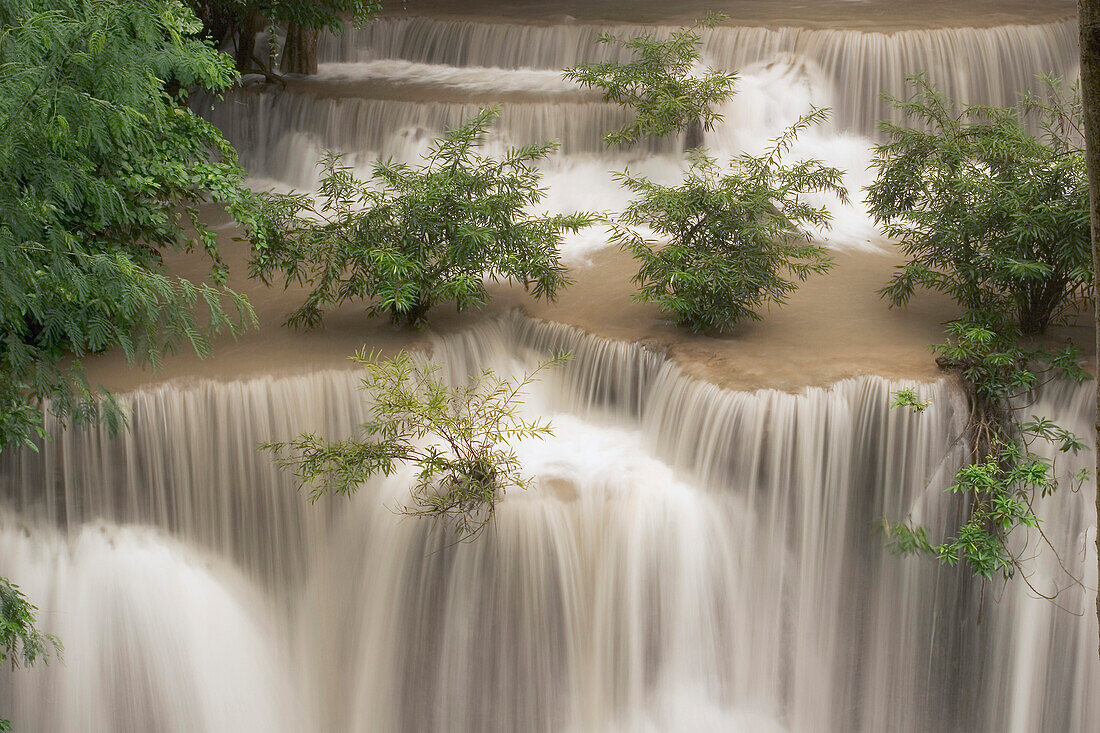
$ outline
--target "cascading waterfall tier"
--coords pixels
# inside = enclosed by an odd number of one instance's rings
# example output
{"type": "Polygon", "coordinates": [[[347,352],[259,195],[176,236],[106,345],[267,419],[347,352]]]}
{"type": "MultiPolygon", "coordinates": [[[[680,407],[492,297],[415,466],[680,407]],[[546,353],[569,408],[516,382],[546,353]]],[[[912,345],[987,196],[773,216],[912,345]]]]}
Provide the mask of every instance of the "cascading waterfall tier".
{"type": "MultiPolygon", "coordinates": [[[[326,149],[350,154],[347,161],[364,170],[376,158],[414,161],[445,128],[461,125],[481,109],[477,103],[400,101],[316,96],[244,89],[232,92],[211,110],[210,117],[242,153],[251,175],[309,189],[316,179],[316,163],[326,149]]],[[[619,108],[598,102],[560,103],[549,102],[504,105],[501,119],[494,127],[490,149],[499,151],[509,144],[518,145],[559,138],[562,156],[595,155],[603,152],[602,134],[624,124],[629,117],[619,108]]],[[[669,140],[642,147],[638,154],[676,153],[676,141],[669,140]]]]}
{"type": "MultiPolygon", "coordinates": [[[[595,43],[601,27],[585,25],[530,26],[411,18],[380,20],[323,40],[320,84],[295,83],[293,91],[231,94],[219,105],[206,98],[199,102],[242,152],[252,174],[297,185],[308,179],[301,171],[283,170],[276,164],[294,148],[293,135],[339,151],[409,159],[417,149],[398,137],[412,130],[427,138],[468,117],[477,107],[525,92],[528,97],[561,95],[563,85],[556,72],[580,61],[621,56],[595,43]],[[381,100],[369,99],[378,89],[357,90],[355,81],[366,79],[389,82],[381,100]],[[393,90],[414,83],[420,84],[409,100],[393,90]],[[465,105],[437,100],[457,94],[467,98],[465,105]]],[[[907,31],[889,34],[860,31],[721,27],[705,34],[705,62],[719,67],[749,73],[757,67],[788,59],[812,68],[819,106],[831,106],[839,132],[875,136],[879,119],[901,120],[882,95],[907,96],[906,76],[923,72],[952,98],[993,105],[1014,105],[1023,91],[1037,88],[1038,74],[1071,78],[1077,75],[1076,25],[1070,21],[1037,25],[907,31]]],[[[504,129],[520,143],[557,137],[566,154],[599,152],[603,147],[601,135],[623,121],[622,111],[594,102],[590,98],[506,104],[504,129]]],[[[621,34],[670,30],[625,26],[612,29],[621,34]]],[[[657,147],[678,149],[676,140],[657,147]]]]}
{"type": "MultiPolygon", "coordinates": [[[[329,150],[347,155],[344,161],[365,177],[376,158],[416,162],[434,138],[473,116],[480,107],[500,103],[503,113],[486,140],[489,152],[500,153],[505,147],[557,139],[561,149],[543,166],[548,197],[541,207],[554,213],[580,210],[621,211],[629,197],[610,172],[627,169],[668,184],[681,177],[687,138],[682,134],[623,149],[607,149],[602,136],[629,121],[629,113],[560,78],[561,70],[580,61],[621,57],[621,53],[595,42],[600,31],[666,34],[672,29],[576,24],[535,25],[388,17],[322,40],[319,75],[292,79],[286,88],[254,84],[227,93],[223,101],[199,96],[193,103],[226,134],[258,188],[316,190],[322,153],[329,150]]],[[[860,192],[870,181],[868,169],[879,120],[901,121],[898,113],[881,95],[907,96],[906,77],[922,71],[951,98],[992,105],[1012,105],[1026,89],[1043,89],[1036,75],[1077,76],[1076,30],[1073,20],[1033,25],[904,31],[893,33],[792,28],[718,27],[704,33],[704,62],[741,73],[735,97],[721,111],[726,121],[704,135],[703,144],[719,158],[763,150],[770,140],[814,106],[831,108],[830,123],[803,133],[791,157],[815,157],[848,172],[844,181],[853,198],[851,204],[824,198],[813,203],[828,206],[836,218],[830,234],[816,233],[826,245],[839,249],[868,249],[880,243],[877,226],[864,208],[860,192]]],[[[607,233],[599,227],[566,239],[564,255],[571,264],[585,261],[588,253],[607,245],[607,233]]]]}
{"type": "MultiPolygon", "coordinates": [[[[783,55],[794,55],[818,66],[829,81],[837,117],[844,130],[873,136],[879,119],[899,119],[880,95],[906,96],[905,77],[924,71],[951,98],[1002,106],[1015,104],[1022,90],[1034,88],[1038,73],[1070,78],[1077,74],[1077,30],[1073,19],[1052,23],[981,28],[948,28],[881,33],[864,31],[722,26],[703,32],[704,63],[737,72],[783,55]]],[[[626,53],[596,43],[599,33],[607,30],[621,36],[668,33],[673,29],[648,26],[601,26],[582,24],[530,25],[421,18],[384,19],[324,40],[318,55],[323,62],[359,62],[395,58],[432,65],[561,70],[583,61],[627,59],[626,53]]]]}
{"type": "MultiPolygon", "coordinates": [[[[455,545],[443,527],[390,512],[408,494],[409,474],[371,482],[352,500],[326,499],[311,506],[255,445],[308,429],[346,436],[367,414],[352,370],[224,383],[170,384],[121,396],[132,428],[116,439],[97,428],[49,427],[55,437],[36,453],[5,454],[0,487],[0,573],[18,581],[41,608],[42,623],[69,644],[65,664],[0,676],[0,707],[25,731],[400,731],[408,733],[675,731],[817,732],[1034,731],[1085,733],[1100,714],[1089,596],[1071,588],[1058,601],[1080,617],[1021,592],[1022,583],[987,591],[979,626],[980,591],[965,575],[923,559],[892,557],[872,528],[877,518],[912,515],[938,533],[954,522],[954,500],[941,491],[956,462],[963,407],[949,384],[914,385],[931,404],[922,415],[889,407],[891,391],[903,385],[868,376],[798,393],[726,391],[686,377],[667,359],[640,346],[591,337],[572,328],[510,316],[434,342],[431,357],[455,383],[484,368],[515,375],[564,348],[575,360],[542,378],[526,397],[526,411],[551,418],[557,435],[517,447],[538,488],[504,497],[490,530],[476,542],[455,545]]],[[[1066,491],[1043,501],[1046,530],[1073,572],[1096,566],[1086,553],[1090,496],[1066,491]]],[[[1061,386],[1047,391],[1032,409],[1080,430],[1090,425],[1090,388],[1061,386]]],[[[1043,559],[1031,580],[1044,590],[1062,577],[1043,559]]]]}

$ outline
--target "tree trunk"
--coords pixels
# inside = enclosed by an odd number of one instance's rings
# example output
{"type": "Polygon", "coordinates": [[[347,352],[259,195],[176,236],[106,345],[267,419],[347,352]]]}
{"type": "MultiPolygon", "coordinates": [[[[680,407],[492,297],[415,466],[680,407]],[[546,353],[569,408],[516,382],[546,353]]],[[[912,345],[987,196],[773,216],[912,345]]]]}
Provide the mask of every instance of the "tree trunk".
{"type": "Polygon", "coordinates": [[[685,140],[684,144],[685,150],[691,150],[703,146],[704,142],[704,131],[701,123],[697,119],[688,125],[685,131],[685,140]]]}
{"type": "Polygon", "coordinates": [[[317,30],[303,27],[295,23],[288,23],[281,65],[282,72],[308,75],[317,73],[317,56],[316,52],[319,34],[317,30]]]}
{"type": "Polygon", "coordinates": [[[265,28],[265,18],[259,13],[251,13],[239,22],[236,32],[236,48],[234,56],[236,66],[239,72],[244,73],[257,70],[266,72],[267,69],[257,69],[255,37],[265,28]]]}
{"type": "MultiPolygon", "coordinates": [[[[1090,191],[1092,256],[1094,276],[1094,308],[1098,365],[1100,370],[1100,298],[1095,297],[1100,282],[1100,201],[1100,0],[1078,0],[1081,62],[1081,81],[1086,150],[1087,171],[1090,191]]],[[[1095,479],[1097,524],[1094,531],[1097,551],[1098,571],[1100,573],[1100,470],[1096,470],[1095,479]]],[[[1100,469],[1100,375],[1097,377],[1097,408],[1094,441],[1097,459],[1097,469],[1100,469]]],[[[1100,630],[1100,592],[1098,592],[1096,608],[1098,625],[1100,630]]],[[[1098,653],[1100,653],[1100,639],[1098,639],[1098,653]]]]}

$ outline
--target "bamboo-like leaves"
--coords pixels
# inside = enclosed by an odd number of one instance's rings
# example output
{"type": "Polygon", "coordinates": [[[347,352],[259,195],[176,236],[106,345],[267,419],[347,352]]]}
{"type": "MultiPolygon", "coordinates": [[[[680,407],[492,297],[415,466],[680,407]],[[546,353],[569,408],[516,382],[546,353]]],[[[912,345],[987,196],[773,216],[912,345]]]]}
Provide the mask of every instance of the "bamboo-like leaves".
{"type": "Polygon", "coordinates": [[[1028,93],[1018,109],[954,104],[921,76],[912,78],[913,96],[894,105],[909,115],[912,127],[883,123],[888,141],[878,146],[873,163],[878,178],[867,190],[868,207],[887,235],[896,239],[909,260],[881,293],[896,305],[904,305],[918,287],[944,292],[969,311],[1005,311],[1025,334],[1035,334],[1075,313],[1091,291],[1089,204],[1080,135],[1080,104],[1077,89],[1049,79],[1041,80],[1046,88],[1045,100],[1028,93]],[[1042,132],[1038,137],[1029,133],[1024,124],[1030,118],[1042,132]]]}
{"type": "Polygon", "coordinates": [[[605,135],[607,145],[632,145],[647,137],[661,137],[684,130],[694,125],[709,131],[721,121],[720,107],[733,96],[737,74],[700,67],[701,31],[719,24],[726,16],[712,13],[692,26],[675,30],[666,37],[648,34],[624,38],[602,32],[597,40],[602,45],[618,47],[632,58],[627,62],[611,61],[580,64],[563,72],[563,77],[586,87],[602,89],[606,101],[615,103],[634,111],[635,120],[605,135]]]}

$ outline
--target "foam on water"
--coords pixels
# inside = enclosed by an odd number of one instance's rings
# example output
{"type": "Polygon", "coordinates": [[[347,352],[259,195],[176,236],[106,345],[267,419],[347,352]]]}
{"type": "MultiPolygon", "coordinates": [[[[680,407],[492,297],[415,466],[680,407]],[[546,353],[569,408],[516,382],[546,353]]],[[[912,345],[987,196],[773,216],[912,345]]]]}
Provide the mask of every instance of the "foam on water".
{"type": "Polygon", "coordinates": [[[119,733],[212,731],[300,731],[296,683],[272,612],[259,591],[223,560],[205,558],[154,529],[88,524],[66,537],[46,527],[28,531],[0,517],[0,573],[15,577],[39,609],[40,624],[64,641],[63,658],[41,667],[5,676],[1,697],[4,713],[21,730],[119,733]]]}
{"type": "MultiPolygon", "coordinates": [[[[547,166],[548,210],[620,210],[626,199],[608,173],[626,168],[659,170],[663,182],[672,182],[683,163],[684,135],[623,151],[604,147],[601,136],[629,121],[629,114],[562,80],[560,70],[585,59],[620,57],[595,43],[598,27],[586,25],[532,26],[418,19],[386,19],[323,42],[320,74],[311,81],[296,81],[291,90],[231,92],[223,103],[198,102],[235,145],[257,185],[311,190],[317,185],[317,161],[325,150],[341,151],[362,176],[377,157],[414,162],[446,127],[461,124],[485,104],[503,103],[502,119],[492,132],[489,151],[556,138],[562,149],[547,166]]],[[[705,34],[704,63],[740,72],[738,93],[723,111],[727,122],[704,140],[720,158],[758,149],[813,105],[832,109],[831,124],[804,133],[790,158],[815,157],[845,170],[852,203],[846,206],[829,197],[818,198],[835,215],[831,231],[817,233],[826,246],[843,250],[876,248],[881,240],[862,203],[878,119],[901,120],[881,95],[906,96],[905,76],[923,71],[950,96],[975,103],[1013,105],[1024,90],[1035,86],[1037,74],[1072,77],[1077,73],[1073,22],[1046,25],[902,32],[889,34],[851,31],[719,27],[705,34]]],[[[563,254],[568,264],[583,264],[591,252],[607,244],[607,232],[598,227],[566,241],[563,254]]],[[[627,35],[647,29],[622,25],[611,30],[627,35]]]]}

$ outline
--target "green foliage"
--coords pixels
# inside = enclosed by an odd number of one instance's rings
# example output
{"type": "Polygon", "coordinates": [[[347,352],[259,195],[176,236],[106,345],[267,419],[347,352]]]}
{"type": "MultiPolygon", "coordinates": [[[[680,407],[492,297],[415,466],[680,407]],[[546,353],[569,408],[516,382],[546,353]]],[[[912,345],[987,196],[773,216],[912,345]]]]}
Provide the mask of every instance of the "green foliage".
{"type": "MultiPolygon", "coordinates": [[[[1038,418],[1022,426],[1020,441],[1013,443],[994,443],[990,453],[958,470],[951,485],[946,490],[959,496],[970,507],[966,521],[942,543],[934,543],[928,539],[926,528],[905,523],[884,523],[890,549],[901,554],[916,553],[931,555],[944,564],[953,566],[962,561],[974,575],[987,579],[998,573],[1006,579],[1012,578],[1022,567],[1019,552],[1013,550],[1009,538],[1014,531],[1040,530],[1040,520],[1034,509],[1035,497],[1048,495],[1058,488],[1055,463],[1029,451],[1030,441],[1037,438],[1055,443],[1059,451],[1076,453],[1084,446],[1073,434],[1055,425],[1048,435],[1036,429],[1036,423],[1047,422],[1038,418]]],[[[1074,478],[1079,484],[1089,478],[1085,473],[1074,478]]]]}
{"type": "Polygon", "coordinates": [[[829,111],[818,108],[791,126],[760,156],[742,154],[725,169],[699,149],[689,154],[690,167],[679,186],[664,186],[626,172],[617,178],[637,196],[613,225],[613,239],[642,263],[634,281],[640,285],[636,300],[656,302],[679,323],[698,331],[720,331],[745,319],[760,320],[759,308],[767,302],[783,303],[797,287],[795,281],[827,270],[832,263],[821,247],[807,241],[809,226],[827,227],[831,217],[826,208],[807,204],[805,193],[828,191],[847,201],[841,171],[809,159],[788,165],[781,162],[800,131],[825,119],[829,111]],[[638,227],[651,230],[657,239],[647,239],[638,227]]]}
{"type": "Polygon", "coordinates": [[[61,643],[52,635],[39,632],[35,627],[35,615],[37,608],[29,602],[16,585],[4,578],[0,578],[0,663],[7,661],[14,668],[20,666],[29,667],[41,662],[48,662],[51,655],[61,653],[61,643]]]}
{"type": "Polygon", "coordinates": [[[267,19],[282,23],[293,23],[300,26],[313,29],[327,29],[338,34],[343,30],[347,21],[359,23],[374,17],[381,11],[382,5],[378,0],[232,0],[228,4],[240,6],[262,14],[267,19]]]}
{"type": "Polygon", "coordinates": [[[893,392],[890,407],[907,407],[918,413],[924,411],[931,404],[931,400],[924,400],[920,398],[916,391],[910,388],[906,388],[893,392]]]}
{"type": "Polygon", "coordinates": [[[189,111],[179,90],[194,87],[219,91],[237,78],[226,57],[191,37],[200,28],[192,12],[178,0],[15,0],[0,6],[0,371],[0,446],[30,442],[43,431],[40,400],[49,399],[50,409],[61,415],[93,416],[100,410],[80,368],[79,357],[119,347],[130,362],[158,365],[163,354],[185,344],[205,355],[213,333],[251,323],[254,317],[245,299],[224,287],[227,271],[218,254],[214,233],[199,219],[199,205],[214,200],[246,226],[255,226],[253,196],[243,188],[235,153],[214,127],[189,111]],[[211,285],[197,285],[163,273],[163,251],[201,247],[212,259],[211,285]]]}
{"type": "Polygon", "coordinates": [[[525,476],[511,442],[529,438],[541,439],[552,435],[551,425],[538,421],[528,421],[518,414],[521,392],[530,385],[541,368],[563,364],[569,357],[563,353],[515,382],[485,370],[464,386],[450,387],[437,376],[438,365],[418,365],[406,351],[390,359],[362,352],[352,358],[367,372],[360,386],[373,402],[371,419],[346,440],[329,441],[315,433],[306,433],[287,443],[267,443],[261,447],[272,452],[279,466],[292,469],[301,489],[308,487],[312,501],[326,494],[351,494],[372,475],[391,475],[403,465],[416,466],[417,473],[410,504],[399,509],[403,513],[450,521],[461,539],[476,537],[491,519],[498,499],[509,489],[527,489],[533,480],[525,476]]]}
{"type": "Polygon", "coordinates": [[[914,94],[907,100],[894,102],[915,124],[913,128],[881,123],[889,141],[877,147],[874,163],[878,179],[866,190],[869,209],[888,235],[898,240],[908,260],[882,292],[896,305],[904,305],[918,287],[945,292],[968,311],[1007,313],[1025,334],[1041,333],[1051,323],[1074,311],[1091,292],[1091,272],[1088,192],[1079,132],[1080,119],[1079,92],[1048,79],[1051,103],[1027,96],[1021,110],[954,104],[920,76],[911,78],[914,94]],[[1022,114],[1035,116],[1044,132],[1039,138],[1027,132],[1022,114]]]}
{"type": "Polygon", "coordinates": [[[520,281],[537,297],[552,299],[568,280],[558,252],[564,232],[576,232],[592,223],[592,214],[540,215],[528,213],[545,195],[535,163],[547,157],[557,144],[551,142],[511,149],[500,160],[480,155],[477,150],[491,121],[499,115],[498,108],[486,109],[466,123],[450,130],[434,143],[421,166],[377,160],[370,181],[359,180],[331,153],[322,162],[324,170],[317,203],[306,196],[272,197],[270,217],[275,227],[266,246],[257,247],[252,272],[269,283],[275,272],[283,272],[287,282],[305,282],[311,289],[305,303],[288,318],[289,325],[312,327],[321,323],[324,309],[352,300],[374,298],[368,310],[373,315],[387,313],[395,323],[419,326],[425,324],[429,310],[440,302],[453,301],[459,311],[483,305],[488,300],[484,279],[520,281]]]}
{"type": "MultiPolygon", "coordinates": [[[[1086,380],[1089,376],[1080,366],[1080,352],[1069,343],[1057,351],[1021,346],[1020,332],[1001,315],[968,313],[960,320],[948,324],[949,340],[935,347],[940,365],[958,374],[971,400],[971,413],[965,437],[970,448],[970,461],[956,472],[953,483],[946,490],[958,496],[966,508],[966,519],[953,534],[937,544],[929,539],[927,529],[907,522],[883,523],[889,546],[894,552],[929,554],[948,566],[963,562],[974,575],[987,579],[998,573],[1007,580],[1022,569],[1019,551],[1013,551],[1013,533],[1036,530],[1045,542],[1033,504],[1037,496],[1046,496],[1058,488],[1056,463],[1033,452],[1032,446],[1036,440],[1051,444],[1058,452],[1075,454],[1086,447],[1073,433],[1042,417],[1021,420],[1022,398],[1050,379],[1086,380]]],[[[919,412],[928,406],[910,390],[895,391],[892,406],[909,407],[919,412]]]]}
{"type": "Polygon", "coordinates": [[[700,67],[700,29],[718,24],[728,16],[711,14],[693,26],[676,30],[663,39],[649,33],[624,39],[605,32],[599,35],[597,43],[621,47],[633,54],[633,60],[626,63],[612,62],[584,63],[563,72],[563,77],[587,87],[603,89],[605,100],[632,109],[636,114],[636,119],[619,130],[607,133],[605,140],[608,145],[633,145],[645,136],[662,137],[697,124],[710,131],[722,118],[716,109],[734,95],[735,74],[700,67]]]}
{"type": "MultiPolygon", "coordinates": [[[[20,666],[29,667],[39,663],[48,663],[51,656],[60,655],[62,648],[58,639],[50,634],[39,632],[35,626],[37,608],[28,601],[17,586],[0,576],[0,663],[9,662],[12,668],[20,666]]],[[[0,717],[0,731],[11,730],[9,721],[0,717]]]]}
{"type": "Polygon", "coordinates": [[[937,362],[941,367],[958,373],[967,389],[974,397],[978,405],[987,411],[996,410],[996,406],[1023,395],[1049,379],[1060,378],[1081,381],[1089,376],[1080,366],[1081,351],[1069,342],[1055,352],[1041,346],[1031,347],[1023,345],[1021,330],[1006,321],[1004,314],[968,312],[958,320],[946,324],[948,340],[931,348],[939,355],[937,362]]]}
{"type": "Polygon", "coordinates": [[[891,550],[901,553],[918,552],[934,556],[942,563],[953,566],[963,561],[973,574],[987,579],[998,573],[1010,579],[1019,568],[1019,559],[1010,548],[1008,537],[1016,529],[1036,528],[1040,525],[1032,504],[1036,492],[1044,496],[1056,488],[1052,463],[1029,452],[1019,444],[1002,444],[994,445],[994,451],[979,461],[965,466],[955,474],[953,484],[945,490],[962,497],[971,507],[966,521],[944,543],[934,544],[928,539],[926,529],[905,524],[886,525],[891,550]]]}

